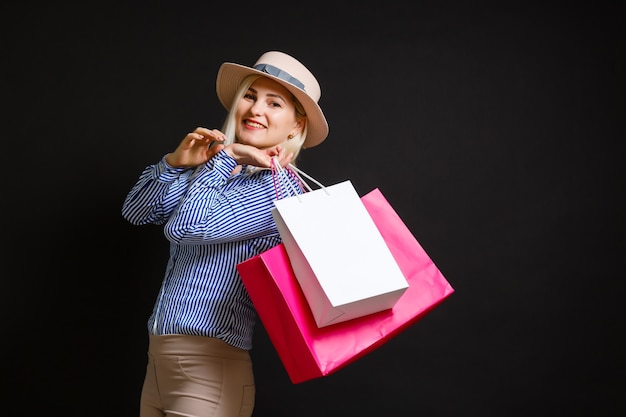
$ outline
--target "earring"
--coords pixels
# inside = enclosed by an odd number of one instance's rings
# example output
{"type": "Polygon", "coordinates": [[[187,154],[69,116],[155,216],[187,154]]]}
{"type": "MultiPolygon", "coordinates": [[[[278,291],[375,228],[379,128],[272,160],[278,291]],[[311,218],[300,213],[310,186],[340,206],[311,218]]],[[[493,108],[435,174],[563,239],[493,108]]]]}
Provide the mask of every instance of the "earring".
{"type": "Polygon", "coordinates": [[[293,138],[295,136],[293,134],[289,134],[287,138],[289,140],[293,138]]]}

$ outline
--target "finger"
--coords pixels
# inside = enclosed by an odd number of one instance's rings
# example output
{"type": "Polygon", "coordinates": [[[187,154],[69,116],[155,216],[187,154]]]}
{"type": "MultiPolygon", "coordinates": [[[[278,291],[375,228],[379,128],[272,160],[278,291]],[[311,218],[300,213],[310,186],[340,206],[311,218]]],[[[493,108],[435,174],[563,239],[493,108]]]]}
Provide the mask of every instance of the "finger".
{"type": "Polygon", "coordinates": [[[206,137],[205,136],[201,134],[196,132],[193,132],[188,134],[188,136],[192,139],[198,140],[202,140],[206,137]]]}
{"type": "Polygon", "coordinates": [[[213,157],[223,149],[224,149],[224,145],[222,144],[212,144],[212,145],[208,147],[207,152],[208,158],[211,159],[213,157]]]}
{"type": "Polygon", "coordinates": [[[195,142],[198,141],[202,141],[204,138],[204,136],[200,134],[195,132],[192,132],[187,134],[185,138],[181,144],[182,145],[186,147],[190,147],[194,146],[195,142]]]}
{"type": "Polygon", "coordinates": [[[281,165],[286,166],[292,162],[293,158],[293,153],[289,153],[285,155],[284,156],[281,165]]]}
{"type": "Polygon", "coordinates": [[[266,168],[270,168],[271,166],[271,157],[266,155],[263,159],[263,163],[262,167],[266,168]]]}
{"type": "Polygon", "coordinates": [[[198,127],[192,132],[200,134],[204,136],[209,135],[211,131],[211,129],[209,129],[202,127],[198,127]]]}
{"type": "Polygon", "coordinates": [[[211,142],[215,141],[219,142],[223,142],[227,139],[224,133],[217,129],[209,129],[201,127],[197,127],[194,131],[194,133],[202,135],[202,136],[206,141],[211,142]]]}
{"type": "Polygon", "coordinates": [[[280,156],[283,152],[283,150],[278,144],[276,147],[267,149],[266,152],[269,157],[278,156],[280,160],[280,156]]]}
{"type": "Polygon", "coordinates": [[[226,136],[224,133],[217,129],[214,129],[210,131],[210,136],[213,140],[221,142],[223,142],[226,140],[226,136]]]}

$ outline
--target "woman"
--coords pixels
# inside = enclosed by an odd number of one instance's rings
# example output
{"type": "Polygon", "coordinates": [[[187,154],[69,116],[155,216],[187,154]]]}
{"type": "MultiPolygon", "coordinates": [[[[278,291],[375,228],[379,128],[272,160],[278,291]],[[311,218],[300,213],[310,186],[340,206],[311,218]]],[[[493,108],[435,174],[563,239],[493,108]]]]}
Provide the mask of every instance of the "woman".
{"type": "MultiPolygon", "coordinates": [[[[272,158],[277,157],[281,165],[293,164],[301,149],[318,145],[328,135],[328,124],[318,104],[321,93],[318,82],[310,71],[294,58],[281,52],[271,51],[262,55],[252,68],[228,62],[221,65],[217,76],[216,89],[220,101],[229,111],[222,130],[199,127],[187,135],[173,152],[166,154],[158,163],[146,167],[124,201],[121,215],[132,224],[164,224],[164,234],[170,242],[170,256],[163,281],[152,313],[148,320],[149,345],[147,369],[141,396],[140,416],[207,416],[222,417],[251,416],[254,404],[255,388],[250,355],[256,313],[236,270],[237,264],[277,245],[281,240],[270,211],[277,193],[269,166],[272,158]]],[[[292,179],[294,187],[284,187],[283,192],[299,188],[297,180],[292,179]]]]}

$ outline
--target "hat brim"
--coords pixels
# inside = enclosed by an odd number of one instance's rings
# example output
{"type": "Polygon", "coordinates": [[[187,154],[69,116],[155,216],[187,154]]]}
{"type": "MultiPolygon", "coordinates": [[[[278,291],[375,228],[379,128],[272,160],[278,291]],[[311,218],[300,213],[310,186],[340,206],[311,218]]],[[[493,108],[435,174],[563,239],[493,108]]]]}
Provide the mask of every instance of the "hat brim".
{"type": "Polygon", "coordinates": [[[277,82],[290,91],[303,106],[307,116],[307,136],[303,144],[303,148],[309,148],[318,145],[326,139],[329,130],[327,121],[319,105],[305,91],[286,81],[261,71],[242,65],[228,62],[221,65],[217,75],[216,84],[216,90],[218,98],[224,107],[229,111],[242,79],[251,74],[260,75],[269,78],[277,82]]]}

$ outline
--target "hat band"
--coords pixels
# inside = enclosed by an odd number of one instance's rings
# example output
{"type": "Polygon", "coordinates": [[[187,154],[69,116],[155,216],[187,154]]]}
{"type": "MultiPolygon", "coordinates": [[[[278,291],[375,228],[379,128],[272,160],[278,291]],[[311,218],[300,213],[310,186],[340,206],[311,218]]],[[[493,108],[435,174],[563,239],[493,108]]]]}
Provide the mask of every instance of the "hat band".
{"type": "Polygon", "coordinates": [[[287,82],[303,90],[305,89],[303,83],[294,77],[293,77],[288,73],[278,68],[268,64],[256,64],[253,68],[278,78],[287,82]]]}

